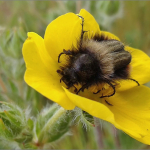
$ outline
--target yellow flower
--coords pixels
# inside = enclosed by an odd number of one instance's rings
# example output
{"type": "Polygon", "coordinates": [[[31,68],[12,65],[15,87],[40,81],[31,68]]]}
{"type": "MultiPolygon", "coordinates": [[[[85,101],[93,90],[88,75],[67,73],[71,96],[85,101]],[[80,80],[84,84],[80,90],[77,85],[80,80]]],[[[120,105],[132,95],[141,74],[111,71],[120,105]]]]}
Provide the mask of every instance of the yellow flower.
{"type": "MultiPolygon", "coordinates": [[[[99,98],[98,94],[94,95],[90,89],[84,91],[77,95],[72,91],[65,88],[65,84],[59,82],[61,78],[57,72],[59,68],[61,63],[58,63],[58,58],[59,54],[63,51],[63,49],[67,50],[71,49],[72,46],[77,47],[77,42],[81,36],[81,32],[82,28],[81,26],[82,20],[79,16],[73,13],[68,13],[59,17],[50,23],[47,28],[45,34],[44,39],[35,33],[31,32],[28,33],[28,37],[23,46],[23,54],[27,69],[25,73],[25,79],[26,83],[39,92],[48,98],[59,104],[63,107],[68,110],[72,110],[77,106],[83,110],[94,116],[102,119],[107,121],[111,123],[117,128],[123,131],[139,141],[146,144],[150,144],[150,89],[142,85],[150,80],[150,58],[143,52],[139,50],[126,46],[125,49],[131,53],[132,57],[131,66],[131,77],[140,83],[141,86],[137,86],[137,83],[129,80],[124,80],[120,81],[117,89],[115,95],[108,98],[99,98]]],[[[82,9],[79,14],[81,16],[84,18],[84,29],[89,39],[96,33],[100,35],[102,34],[110,39],[114,39],[119,40],[116,36],[108,32],[100,31],[99,26],[91,14],[86,11],[87,10],[82,9]]],[[[66,56],[62,54],[61,61],[62,63],[66,56]]]]}

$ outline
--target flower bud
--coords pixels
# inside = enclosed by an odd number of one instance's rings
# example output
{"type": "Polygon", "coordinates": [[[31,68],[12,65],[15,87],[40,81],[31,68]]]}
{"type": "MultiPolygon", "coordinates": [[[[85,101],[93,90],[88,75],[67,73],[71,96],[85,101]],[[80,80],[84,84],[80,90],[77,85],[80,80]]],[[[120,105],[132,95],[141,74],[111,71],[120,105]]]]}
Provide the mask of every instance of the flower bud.
{"type": "Polygon", "coordinates": [[[36,142],[39,145],[52,142],[57,140],[61,137],[66,133],[68,132],[70,125],[70,116],[64,108],[59,108],[56,104],[51,107],[47,109],[47,108],[38,116],[36,124],[36,133],[38,138],[36,142]]]}
{"type": "Polygon", "coordinates": [[[0,112],[0,130],[2,139],[11,140],[18,142],[20,143],[25,142],[23,143],[31,141],[33,136],[32,134],[33,126],[33,121],[31,119],[27,119],[24,112],[17,106],[13,104],[11,104],[4,102],[0,102],[0,107],[1,105],[0,112]]]}

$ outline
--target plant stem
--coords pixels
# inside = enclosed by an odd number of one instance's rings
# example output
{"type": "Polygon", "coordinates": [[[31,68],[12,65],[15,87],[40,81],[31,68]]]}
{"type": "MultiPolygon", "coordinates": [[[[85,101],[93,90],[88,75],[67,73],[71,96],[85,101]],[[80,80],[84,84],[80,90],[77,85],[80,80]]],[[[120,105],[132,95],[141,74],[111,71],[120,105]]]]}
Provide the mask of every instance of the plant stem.
{"type": "Polygon", "coordinates": [[[45,125],[40,134],[38,140],[39,144],[41,142],[46,131],[48,131],[49,128],[55,125],[55,124],[61,116],[65,113],[66,113],[67,110],[66,110],[62,107],[61,106],[49,120],[45,125]]]}
{"type": "Polygon", "coordinates": [[[103,135],[99,121],[99,119],[95,117],[94,116],[95,128],[95,137],[97,145],[97,148],[100,149],[104,149],[103,136],[103,135]]]}

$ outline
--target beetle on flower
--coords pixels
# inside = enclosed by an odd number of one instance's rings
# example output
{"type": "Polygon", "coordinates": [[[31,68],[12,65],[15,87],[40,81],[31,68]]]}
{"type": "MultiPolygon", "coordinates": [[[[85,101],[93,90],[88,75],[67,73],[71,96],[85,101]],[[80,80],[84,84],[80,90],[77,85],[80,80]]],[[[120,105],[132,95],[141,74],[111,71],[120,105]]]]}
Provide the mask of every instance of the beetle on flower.
{"type": "MultiPolygon", "coordinates": [[[[82,9],[78,15],[72,13],[68,13],[59,17],[50,23],[47,28],[45,34],[44,39],[35,33],[31,32],[28,33],[28,37],[23,46],[23,54],[27,69],[25,75],[25,80],[27,84],[48,98],[59,104],[67,110],[73,110],[76,106],[94,116],[112,123],[115,127],[123,131],[132,137],[146,144],[150,144],[150,89],[147,87],[142,85],[150,80],[150,58],[142,51],[124,45],[119,39],[119,38],[109,32],[101,31],[98,24],[90,13],[83,9],[82,9]],[[101,72],[103,74],[102,70],[99,70],[98,73],[94,73],[100,68],[98,66],[102,67],[100,61],[101,56],[99,56],[99,61],[93,50],[98,51],[100,46],[103,54],[109,49],[107,54],[111,54],[116,61],[113,66],[110,74],[110,69],[108,71],[107,77],[106,74],[104,80],[99,78],[101,72]],[[114,58],[118,52],[120,58],[122,53],[124,58],[123,59],[114,58]],[[72,67],[77,69],[71,73],[67,70],[72,68],[72,67]],[[90,42],[95,44],[90,52],[90,42]],[[118,68],[123,70],[120,75],[118,72],[118,68]],[[84,81],[84,77],[88,77],[86,81],[84,81]],[[89,60],[85,62],[82,58],[89,60]],[[106,49],[107,45],[109,48],[106,49]],[[89,64],[90,70],[88,67],[89,64]]],[[[108,68],[112,67],[110,62],[108,68]]],[[[107,68],[107,64],[102,66],[107,68]]],[[[107,57],[104,58],[107,62],[107,57]]],[[[108,58],[109,62],[110,58],[108,58]]]]}

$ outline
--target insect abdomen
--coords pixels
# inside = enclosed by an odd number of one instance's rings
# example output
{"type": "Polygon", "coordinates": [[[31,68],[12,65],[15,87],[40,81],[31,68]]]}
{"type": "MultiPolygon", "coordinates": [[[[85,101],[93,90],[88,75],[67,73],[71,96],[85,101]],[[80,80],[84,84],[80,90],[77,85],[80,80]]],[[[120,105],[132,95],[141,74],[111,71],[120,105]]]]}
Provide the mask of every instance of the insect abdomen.
{"type": "Polygon", "coordinates": [[[118,52],[114,52],[113,55],[114,62],[113,60],[114,68],[115,71],[122,68],[126,67],[131,61],[131,54],[128,52],[124,50],[125,51],[118,52]]]}

